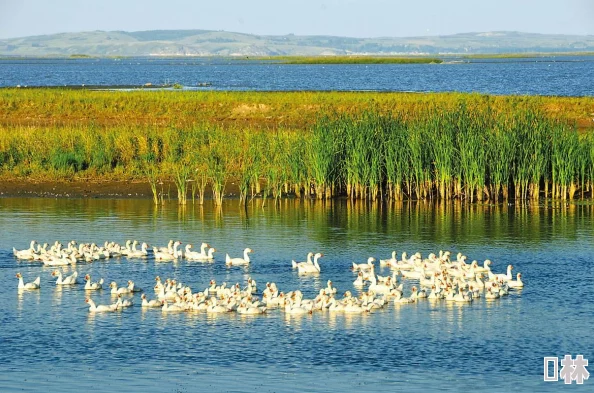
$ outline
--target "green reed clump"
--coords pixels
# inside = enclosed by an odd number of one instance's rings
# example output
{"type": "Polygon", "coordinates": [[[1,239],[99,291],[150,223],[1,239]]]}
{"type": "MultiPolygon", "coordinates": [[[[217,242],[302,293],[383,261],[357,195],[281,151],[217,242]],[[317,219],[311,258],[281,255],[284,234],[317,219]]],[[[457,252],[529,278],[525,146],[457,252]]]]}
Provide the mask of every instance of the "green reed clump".
{"type": "Polygon", "coordinates": [[[434,113],[434,115],[429,117],[425,124],[431,158],[433,165],[435,185],[439,198],[448,200],[452,197],[452,188],[455,169],[455,163],[457,158],[456,151],[456,130],[454,126],[454,120],[451,113],[434,113]]]}
{"type": "Polygon", "coordinates": [[[238,186],[239,190],[240,202],[247,203],[247,198],[254,175],[259,152],[256,148],[255,138],[256,140],[256,134],[251,133],[247,133],[238,141],[239,145],[239,151],[235,161],[235,165],[231,171],[232,175],[238,180],[238,186]]]}
{"type": "Polygon", "coordinates": [[[191,179],[192,174],[194,169],[189,160],[183,160],[171,165],[170,168],[174,183],[177,189],[178,203],[182,205],[187,205],[187,199],[188,183],[191,179]]]}
{"type": "Polygon", "coordinates": [[[263,206],[267,196],[270,192],[277,203],[282,195],[282,190],[289,178],[290,167],[288,162],[289,146],[289,140],[286,134],[281,132],[276,132],[268,138],[267,154],[265,156],[264,170],[266,183],[263,193],[263,206]]]}
{"type": "Polygon", "coordinates": [[[405,151],[401,152],[407,156],[407,164],[405,179],[405,185],[411,199],[414,194],[418,200],[425,197],[425,174],[427,173],[426,162],[427,156],[424,151],[424,132],[422,124],[413,124],[411,128],[408,129],[407,145],[405,151]]]}
{"type": "Polygon", "coordinates": [[[83,154],[78,149],[67,149],[60,147],[56,147],[51,153],[49,161],[51,167],[59,173],[65,174],[78,172],[84,170],[88,165],[83,154]]]}
{"type": "Polygon", "coordinates": [[[509,197],[509,185],[512,175],[512,163],[514,162],[516,151],[516,146],[514,142],[514,135],[506,129],[505,124],[498,123],[486,134],[487,164],[487,169],[489,174],[490,194],[493,200],[497,202],[502,198],[507,201],[509,197]]]}
{"type": "Polygon", "coordinates": [[[217,128],[210,130],[208,137],[208,153],[206,165],[206,172],[208,175],[212,190],[214,201],[216,205],[222,205],[226,185],[234,165],[234,161],[237,160],[237,155],[236,132],[227,132],[217,128]]]}
{"type": "Polygon", "coordinates": [[[554,127],[552,134],[552,170],[553,196],[563,200],[572,199],[577,189],[576,183],[578,170],[578,158],[577,156],[580,152],[580,140],[576,131],[567,131],[561,124],[554,127]]]}
{"type": "Polygon", "coordinates": [[[458,146],[459,160],[461,171],[462,180],[465,185],[465,198],[473,202],[475,197],[479,202],[482,198],[485,169],[485,152],[484,148],[485,142],[485,131],[481,130],[477,122],[477,117],[470,113],[466,107],[461,107],[456,122],[456,142],[458,146]]]}
{"type": "Polygon", "coordinates": [[[548,151],[550,143],[550,130],[547,124],[538,121],[538,114],[532,111],[525,111],[524,127],[526,131],[525,136],[525,145],[527,157],[530,162],[528,170],[528,176],[529,180],[528,193],[531,199],[538,200],[541,182],[545,177],[546,169],[549,164],[549,158],[548,151]]]}
{"type": "Polygon", "coordinates": [[[337,176],[337,168],[339,147],[340,135],[338,131],[332,128],[332,121],[327,118],[321,118],[314,127],[312,135],[307,141],[305,152],[306,165],[308,169],[308,174],[315,189],[316,199],[331,198],[333,184],[337,176]]]}
{"type": "MultiPolygon", "coordinates": [[[[270,129],[258,127],[203,124],[134,126],[126,125],[0,126],[0,171],[5,178],[16,176],[58,178],[147,179],[155,196],[158,183],[169,180],[177,186],[179,203],[186,203],[188,188],[203,202],[207,186],[211,186],[216,204],[222,201],[226,185],[232,182],[238,184],[240,200],[246,201],[251,190],[252,197],[262,191],[265,198],[270,194],[275,200],[293,192],[297,197],[315,195],[319,200],[341,194],[353,199],[425,199],[510,200],[535,200],[543,196],[557,198],[573,198],[578,190],[584,195],[594,184],[594,138],[588,135],[580,136],[574,128],[565,122],[552,120],[534,105],[511,100],[515,106],[508,111],[501,111],[497,100],[489,97],[461,96],[455,105],[418,101],[413,108],[394,101],[389,109],[377,103],[370,104],[361,110],[347,109],[326,114],[312,121],[313,126],[300,130],[275,126],[270,129]]],[[[74,106],[92,105],[82,96],[72,101],[74,106]]],[[[146,105],[132,100],[125,105],[146,105]]],[[[251,106],[244,110],[262,109],[251,106]]]]}
{"type": "Polygon", "coordinates": [[[590,150],[589,142],[584,136],[580,141],[578,145],[578,151],[576,154],[578,171],[578,175],[579,183],[578,187],[580,191],[580,198],[584,200],[585,193],[588,188],[587,179],[588,175],[589,159],[589,148],[590,150]]]}
{"type": "Polygon", "coordinates": [[[265,176],[266,153],[267,153],[266,149],[268,145],[268,135],[265,131],[253,132],[249,138],[250,153],[248,156],[247,162],[251,165],[244,169],[247,183],[248,182],[252,199],[262,191],[261,179],[265,176]]]}
{"type": "Polygon", "coordinates": [[[146,166],[144,170],[145,175],[150,187],[154,204],[158,205],[164,201],[159,199],[159,194],[157,189],[157,185],[159,182],[159,171],[155,164],[151,164],[146,166]]]}
{"type": "Polygon", "coordinates": [[[408,137],[406,125],[400,119],[389,116],[386,120],[384,131],[384,157],[385,179],[387,186],[387,198],[395,200],[403,200],[403,182],[405,175],[407,159],[406,152],[407,137],[408,137]]]}
{"type": "Polygon", "coordinates": [[[594,134],[590,134],[585,136],[581,139],[584,146],[583,154],[587,156],[586,160],[587,162],[587,166],[586,185],[584,186],[591,194],[591,196],[594,189],[594,134]]]}
{"type": "Polygon", "coordinates": [[[306,146],[305,136],[300,135],[293,133],[287,133],[288,140],[287,165],[287,174],[289,186],[286,192],[289,193],[291,188],[297,198],[309,194],[309,187],[307,173],[307,167],[305,162],[306,146]]]}

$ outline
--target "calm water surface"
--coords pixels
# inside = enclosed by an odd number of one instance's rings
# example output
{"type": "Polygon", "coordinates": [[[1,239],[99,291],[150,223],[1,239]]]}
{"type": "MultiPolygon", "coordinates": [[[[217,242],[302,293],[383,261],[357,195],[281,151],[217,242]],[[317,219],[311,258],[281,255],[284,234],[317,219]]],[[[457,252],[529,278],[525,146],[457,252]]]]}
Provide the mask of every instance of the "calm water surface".
{"type": "MultiPolygon", "coordinates": [[[[222,209],[189,205],[183,210],[172,204],[156,209],[147,200],[88,200],[0,198],[0,299],[3,311],[0,315],[0,384],[3,392],[114,390],[157,392],[229,391],[287,392],[298,391],[382,392],[407,391],[557,391],[563,384],[542,382],[543,356],[581,355],[594,361],[594,322],[593,205],[529,207],[405,204],[388,207],[335,201],[329,204],[286,200],[279,206],[239,208],[237,201],[227,201],[222,209]],[[320,312],[304,316],[287,316],[278,309],[254,318],[233,314],[212,316],[205,313],[164,314],[159,310],[141,311],[139,296],[134,296],[135,306],[117,314],[89,315],[82,286],[58,289],[50,274],[53,269],[26,262],[18,262],[11,256],[11,247],[26,248],[30,240],[124,241],[133,238],[164,246],[171,237],[196,244],[206,240],[219,250],[215,264],[143,262],[123,259],[77,265],[79,277],[89,274],[122,284],[129,278],[145,289],[152,287],[156,275],[178,279],[196,289],[206,288],[210,279],[233,284],[254,277],[261,289],[267,281],[275,281],[281,290],[300,289],[310,298],[331,279],[341,292],[354,289],[351,262],[364,262],[368,256],[388,258],[392,250],[412,252],[462,251],[471,259],[493,259],[495,271],[503,271],[510,262],[524,275],[526,289],[491,303],[481,299],[465,305],[423,301],[410,305],[393,306],[367,315],[335,315],[320,312]],[[300,277],[291,269],[290,259],[302,259],[309,250],[324,252],[320,277],[300,277]],[[250,267],[225,268],[224,253],[238,256],[247,245],[255,250],[250,267]],[[41,275],[41,290],[17,294],[15,273],[21,272],[28,282],[41,275]]],[[[111,303],[111,295],[106,291],[91,295],[100,303],[111,303]]],[[[592,391],[592,379],[571,391],[592,391]]],[[[409,293],[412,282],[405,282],[405,294],[409,293]]]]}
{"type": "Polygon", "coordinates": [[[325,90],[350,91],[474,92],[507,95],[514,94],[580,96],[594,96],[594,56],[551,56],[525,59],[449,59],[443,64],[317,65],[284,65],[261,61],[208,58],[168,58],[77,59],[0,59],[0,86],[38,86],[93,85],[109,86],[120,85],[167,84],[180,83],[187,89],[280,91],[325,90]]]}

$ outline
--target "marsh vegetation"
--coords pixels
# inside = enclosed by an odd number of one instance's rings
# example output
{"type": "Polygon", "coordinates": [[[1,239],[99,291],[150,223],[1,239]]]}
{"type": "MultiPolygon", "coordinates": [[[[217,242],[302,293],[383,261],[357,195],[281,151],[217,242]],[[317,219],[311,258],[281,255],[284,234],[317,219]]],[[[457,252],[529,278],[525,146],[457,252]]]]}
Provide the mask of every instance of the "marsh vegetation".
{"type": "Polygon", "coordinates": [[[342,195],[352,199],[375,200],[461,199],[470,201],[535,200],[542,198],[569,199],[590,197],[594,180],[594,139],[588,128],[578,126],[592,108],[592,98],[504,97],[454,94],[304,93],[222,93],[53,91],[41,89],[28,91],[5,90],[1,92],[0,164],[3,178],[46,179],[86,178],[98,180],[145,179],[151,186],[155,203],[162,203],[157,184],[164,181],[173,182],[177,188],[179,204],[187,204],[188,198],[202,204],[208,189],[217,204],[222,203],[228,183],[235,182],[242,202],[257,196],[275,201],[286,195],[324,199],[342,195]]]}

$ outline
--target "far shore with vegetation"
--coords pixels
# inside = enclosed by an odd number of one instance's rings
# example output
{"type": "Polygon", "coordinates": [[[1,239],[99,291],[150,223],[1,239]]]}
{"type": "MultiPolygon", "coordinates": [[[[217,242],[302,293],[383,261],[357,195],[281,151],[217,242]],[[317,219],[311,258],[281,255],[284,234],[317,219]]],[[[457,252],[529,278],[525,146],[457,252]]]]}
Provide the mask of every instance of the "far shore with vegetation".
{"type": "Polygon", "coordinates": [[[543,198],[567,200],[592,196],[594,181],[594,97],[499,96],[453,93],[301,92],[123,91],[59,90],[40,89],[0,89],[0,177],[6,185],[12,180],[59,181],[85,179],[90,182],[143,181],[150,185],[155,203],[160,203],[159,183],[175,184],[180,204],[186,204],[188,197],[203,201],[207,189],[211,190],[215,203],[221,203],[229,183],[233,182],[243,202],[256,194],[276,200],[285,195],[323,199],[339,196],[367,200],[452,200],[481,201],[536,200],[543,198]]]}
{"type": "Polygon", "coordinates": [[[269,60],[278,62],[284,64],[370,64],[438,64],[443,62],[443,60],[435,57],[417,56],[413,57],[393,56],[367,56],[363,55],[339,56],[330,55],[328,56],[273,56],[268,58],[264,57],[263,60],[269,60]]]}
{"type": "Polygon", "coordinates": [[[474,59],[507,59],[576,56],[594,56],[594,52],[519,52],[515,53],[479,53],[475,54],[457,53],[445,53],[438,55],[387,55],[368,54],[301,56],[226,56],[202,55],[190,56],[186,55],[154,56],[95,55],[83,54],[30,56],[22,55],[15,56],[5,55],[0,55],[0,61],[12,60],[43,59],[127,59],[152,57],[163,58],[187,58],[208,59],[223,58],[233,60],[257,60],[278,62],[280,64],[432,64],[445,62],[453,58],[474,59]]]}

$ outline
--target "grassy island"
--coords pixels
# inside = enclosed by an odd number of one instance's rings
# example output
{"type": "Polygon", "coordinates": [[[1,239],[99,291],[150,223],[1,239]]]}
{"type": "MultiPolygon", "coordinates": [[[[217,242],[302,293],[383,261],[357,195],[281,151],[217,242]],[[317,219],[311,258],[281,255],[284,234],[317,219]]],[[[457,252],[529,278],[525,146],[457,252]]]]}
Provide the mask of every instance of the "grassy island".
{"type": "Polygon", "coordinates": [[[444,61],[438,58],[422,57],[404,57],[382,56],[359,56],[323,56],[301,57],[297,56],[287,57],[273,57],[269,60],[275,60],[285,64],[358,64],[438,64],[444,61]]]}

